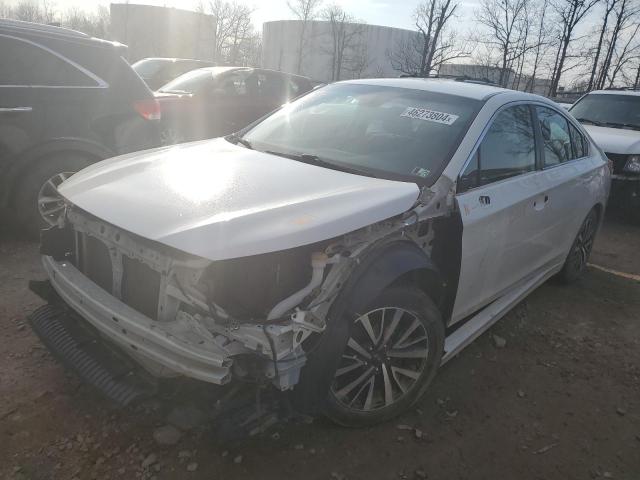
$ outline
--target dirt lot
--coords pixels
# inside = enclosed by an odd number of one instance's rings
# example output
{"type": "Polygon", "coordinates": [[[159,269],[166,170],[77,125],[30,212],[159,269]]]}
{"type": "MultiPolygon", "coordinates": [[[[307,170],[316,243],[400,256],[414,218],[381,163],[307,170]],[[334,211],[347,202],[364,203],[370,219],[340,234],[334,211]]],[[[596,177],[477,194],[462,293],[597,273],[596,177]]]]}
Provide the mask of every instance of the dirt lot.
{"type": "Polygon", "coordinates": [[[256,438],[224,446],[213,441],[209,426],[188,430],[174,446],[158,446],[151,433],[165,422],[170,403],[154,401],[136,409],[116,410],[56,364],[25,323],[25,316],[41,302],[26,289],[28,279],[41,276],[35,245],[6,232],[0,235],[0,378],[0,478],[31,479],[238,479],[416,479],[586,479],[593,478],[640,479],[640,282],[634,275],[640,275],[640,228],[608,220],[598,242],[591,262],[603,268],[633,274],[625,277],[593,267],[582,281],[570,287],[549,283],[541,287],[497,325],[444,368],[416,409],[394,422],[366,430],[346,430],[319,420],[311,424],[287,425],[256,438]],[[493,333],[507,340],[504,348],[495,347],[493,333]]]}

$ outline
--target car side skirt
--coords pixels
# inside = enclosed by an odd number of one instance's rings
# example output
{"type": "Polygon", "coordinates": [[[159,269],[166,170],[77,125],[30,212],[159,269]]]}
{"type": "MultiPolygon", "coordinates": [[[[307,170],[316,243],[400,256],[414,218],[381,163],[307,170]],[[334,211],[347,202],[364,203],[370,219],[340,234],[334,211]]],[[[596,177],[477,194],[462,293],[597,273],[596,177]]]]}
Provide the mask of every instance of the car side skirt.
{"type": "Polygon", "coordinates": [[[500,319],[534,290],[562,269],[562,264],[556,264],[523,280],[517,284],[505,294],[481,310],[452,333],[445,338],[444,353],[441,363],[443,365],[454,357],[500,319]]]}

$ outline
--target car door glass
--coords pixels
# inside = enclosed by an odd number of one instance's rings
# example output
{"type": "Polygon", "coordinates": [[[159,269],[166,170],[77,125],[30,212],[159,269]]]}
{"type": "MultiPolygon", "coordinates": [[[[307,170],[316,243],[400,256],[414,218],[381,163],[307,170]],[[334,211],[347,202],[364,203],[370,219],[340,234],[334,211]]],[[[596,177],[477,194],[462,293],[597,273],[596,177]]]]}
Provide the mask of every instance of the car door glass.
{"type": "Polygon", "coordinates": [[[540,125],[544,147],[544,163],[545,167],[556,165],[567,161],[573,158],[571,139],[568,122],[561,114],[551,109],[544,107],[536,107],[538,118],[540,125]]]}
{"type": "Polygon", "coordinates": [[[0,65],[4,66],[0,70],[0,85],[49,86],[96,86],[97,83],[71,64],[50,52],[33,44],[1,35],[2,39],[2,48],[0,48],[0,65]],[[11,68],[4,68],[10,64],[11,68]]]}
{"type": "Polygon", "coordinates": [[[573,158],[582,158],[588,155],[585,147],[586,143],[584,136],[579,132],[577,128],[570,124],[571,142],[572,142],[573,158]]]}
{"type": "Polygon", "coordinates": [[[225,75],[216,82],[214,93],[227,98],[231,97],[235,98],[240,97],[244,97],[252,94],[255,89],[256,83],[255,79],[250,77],[247,72],[232,72],[232,73],[225,75]]]}
{"type": "Polygon", "coordinates": [[[502,110],[494,119],[480,146],[463,172],[460,176],[459,191],[491,183],[535,170],[535,142],[533,125],[529,107],[525,105],[519,105],[502,110]]]}
{"type": "Polygon", "coordinates": [[[258,90],[258,94],[260,98],[264,103],[276,105],[285,102],[285,92],[284,83],[281,77],[277,75],[264,73],[258,73],[256,76],[258,90]]]}

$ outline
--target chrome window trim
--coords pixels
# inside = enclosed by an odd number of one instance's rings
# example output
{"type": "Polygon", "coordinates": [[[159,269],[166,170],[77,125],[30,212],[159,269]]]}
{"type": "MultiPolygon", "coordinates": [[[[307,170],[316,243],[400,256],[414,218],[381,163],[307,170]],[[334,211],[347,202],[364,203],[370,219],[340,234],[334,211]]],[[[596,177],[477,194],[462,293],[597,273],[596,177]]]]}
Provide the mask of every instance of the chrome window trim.
{"type": "Polygon", "coordinates": [[[506,178],[493,182],[468,189],[460,193],[456,192],[456,196],[461,196],[478,189],[490,187],[518,179],[535,174],[541,173],[541,170],[537,169],[525,172],[506,178]]]}
{"type": "Polygon", "coordinates": [[[76,69],[97,83],[95,86],[83,86],[63,85],[59,86],[49,85],[0,85],[0,87],[9,88],[87,88],[91,89],[100,88],[107,88],[109,87],[108,83],[87,69],[72,60],[49,48],[33,41],[23,38],[11,35],[4,34],[0,34],[0,37],[8,38],[23,42],[45,51],[53,55],[76,69]]]}

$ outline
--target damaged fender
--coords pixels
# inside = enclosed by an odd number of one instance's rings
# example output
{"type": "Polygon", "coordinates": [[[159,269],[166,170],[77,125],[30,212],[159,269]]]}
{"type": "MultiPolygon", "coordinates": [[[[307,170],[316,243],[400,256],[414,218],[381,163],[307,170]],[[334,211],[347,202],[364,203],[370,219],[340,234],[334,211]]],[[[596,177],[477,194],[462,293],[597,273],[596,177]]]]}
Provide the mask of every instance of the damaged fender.
{"type": "Polygon", "coordinates": [[[297,408],[310,414],[315,414],[321,411],[332,381],[348,339],[353,322],[374,299],[386,288],[407,274],[429,271],[439,277],[437,268],[426,254],[413,242],[406,240],[396,240],[373,249],[359,261],[359,265],[342,288],[327,316],[325,330],[317,346],[308,357],[299,382],[294,391],[294,397],[297,408]]]}

